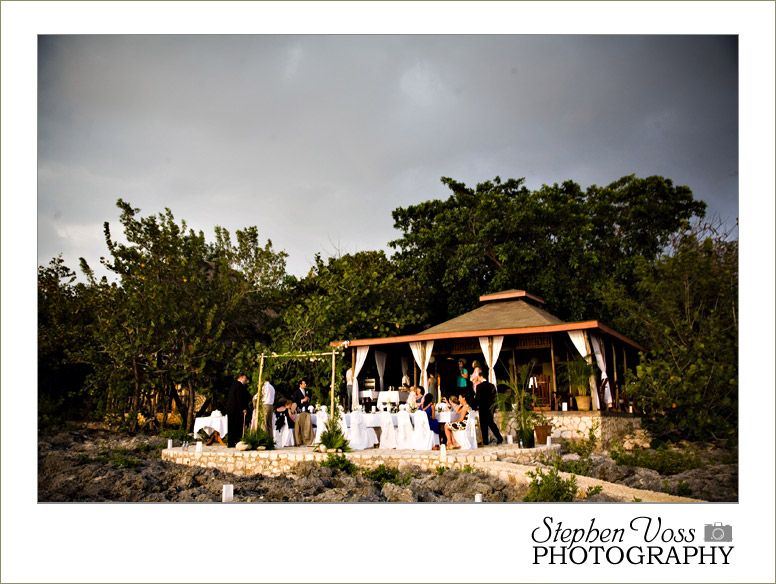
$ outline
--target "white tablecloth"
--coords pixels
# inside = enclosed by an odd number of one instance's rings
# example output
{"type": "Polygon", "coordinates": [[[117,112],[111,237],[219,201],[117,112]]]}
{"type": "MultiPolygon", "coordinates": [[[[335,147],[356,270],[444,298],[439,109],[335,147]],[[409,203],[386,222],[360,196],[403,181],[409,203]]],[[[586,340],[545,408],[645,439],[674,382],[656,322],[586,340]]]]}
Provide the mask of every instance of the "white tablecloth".
{"type": "Polygon", "coordinates": [[[195,419],[194,430],[195,437],[200,429],[204,429],[209,434],[217,430],[222,437],[227,433],[228,427],[228,416],[219,416],[217,417],[201,417],[195,419]]]}
{"type": "MultiPolygon", "coordinates": [[[[363,413],[364,423],[368,427],[381,427],[380,414],[363,413]]],[[[350,418],[351,414],[345,414],[345,421],[348,428],[351,428],[350,418]]],[[[393,425],[396,427],[398,423],[397,414],[392,414],[393,425]]],[[[317,416],[312,413],[311,418],[312,424],[317,426],[317,416]]]]}
{"type": "Polygon", "coordinates": [[[373,400],[377,399],[380,392],[376,391],[366,390],[360,390],[359,393],[359,399],[370,398],[373,400]]]}
{"type": "Polygon", "coordinates": [[[400,397],[399,391],[380,391],[377,398],[377,402],[378,408],[383,404],[390,402],[398,405],[400,397]]]}

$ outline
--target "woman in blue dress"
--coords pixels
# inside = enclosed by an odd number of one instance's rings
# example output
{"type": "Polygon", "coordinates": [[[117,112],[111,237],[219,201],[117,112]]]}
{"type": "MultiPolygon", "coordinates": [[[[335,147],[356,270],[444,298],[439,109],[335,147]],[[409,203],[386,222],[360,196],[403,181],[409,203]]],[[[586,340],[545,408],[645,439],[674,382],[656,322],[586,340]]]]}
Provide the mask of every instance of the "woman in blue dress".
{"type": "Polygon", "coordinates": [[[425,394],[423,397],[423,401],[421,407],[426,414],[428,418],[430,430],[434,433],[439,434],[439,424],[435,417],[435,406],[433,398],[430,394],[425,394]]]}

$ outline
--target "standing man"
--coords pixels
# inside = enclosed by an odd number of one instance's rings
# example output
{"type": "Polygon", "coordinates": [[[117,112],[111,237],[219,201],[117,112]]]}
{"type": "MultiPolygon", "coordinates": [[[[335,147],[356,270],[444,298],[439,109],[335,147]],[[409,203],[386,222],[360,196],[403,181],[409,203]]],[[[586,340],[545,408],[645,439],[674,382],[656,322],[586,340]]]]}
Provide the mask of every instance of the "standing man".
{"type": "Polygon", "coordinates": [[[266,380],[263,386],[263,413],[264,427],[269,436],[273,436],[274,429],[273,422],[273,410],[275,399],[275,388],[266,380]]]}
{"type": "Polygon", "coordinates": [[[242,439],[245,419],[247,415],[248,407],[251,397],[247,389],[247,375],[241,373],[230,388],[228,393],[226,410],[228,417],[228,447],[234,447],[238,441],[242,439]]]}
{"type": "Polygon", "coordinates": [[[297,446],[310,445],[313,443],[314,437],[310,415],[307,411],[307,407],[310,403],[310,399],[306,392],[307,384],[306,379],[301,379],[297,390],[293,393],[293,401],[297,406],[298,416],[294,427],[295,441],[297,446]]]}
{"type": "Polygon", "coordinates": [[[503,443],[503,438],[494,420],[493,415],[492,407],[496,397],[496,390],[494,386],[482,376],[482,371],[480,367],[474,369],[472,376],[472,382],[475,396],[474,403],[479,412],[480,429],[482,434],[483,446],[487,446],[489,442],[488,429],[492,430],[497,441],[497,445],[503,443]]]}

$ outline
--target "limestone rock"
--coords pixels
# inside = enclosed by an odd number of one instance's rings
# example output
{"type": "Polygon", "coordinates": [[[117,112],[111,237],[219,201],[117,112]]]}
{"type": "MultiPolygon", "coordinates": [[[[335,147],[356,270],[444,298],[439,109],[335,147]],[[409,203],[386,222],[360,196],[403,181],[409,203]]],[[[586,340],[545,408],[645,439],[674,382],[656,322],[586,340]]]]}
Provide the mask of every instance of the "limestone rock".
{"type": "Polygon", "coordinates": [[[241,441],[236,444],[235,449],[238,451],[246,451],[251,449],[250,445],[242,441],[241,441]]]}

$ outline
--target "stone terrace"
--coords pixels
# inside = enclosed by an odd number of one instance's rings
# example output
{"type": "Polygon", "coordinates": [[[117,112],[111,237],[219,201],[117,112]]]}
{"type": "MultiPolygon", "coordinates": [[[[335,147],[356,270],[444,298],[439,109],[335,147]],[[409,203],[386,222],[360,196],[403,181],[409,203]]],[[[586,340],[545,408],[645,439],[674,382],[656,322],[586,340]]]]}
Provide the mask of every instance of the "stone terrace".
{"type": "MultiPolygon", "coordinates": [[[[531,480],[525,473],[536,468],[530,465],[538,461],[543,454],[560,450],[559,444],[528,449],[513,445],[504,444],[469,450],[447,451],[447,455],[442,457],[439,451],[425,451],[382,449],[370,449],[346,453],[346,457],[360,467],[375,468],[381,464],[402,470],[414,465],[425,471],[434,471],[439,465],[455,470],[462,470],[467,466],[486,472],[510,484],[528,484],[531,480]]],[[[162,450],[162,459],[177,464],[215,468],[225,472],[241,475],[261,474],[274,476],[290,474],[293,466],[302,461],[323,462],[328,454],[313,452],[312,447],[295,447],[266,451],[239,451],[221,446],[203,446],[203,452],[196,452],[193,446],[187,450],[177,447],[162,450]]],[[[603,493],[622,501],[632,501],[636,499],[646,502],[690,502],[696,500],[667,494],[631,488],[587,477],[577,476],[578,488],[585,489],[589,486],[602,485],[603,493]]],[[[559,473],[567,478],[567,473],[559,473]]]]}

